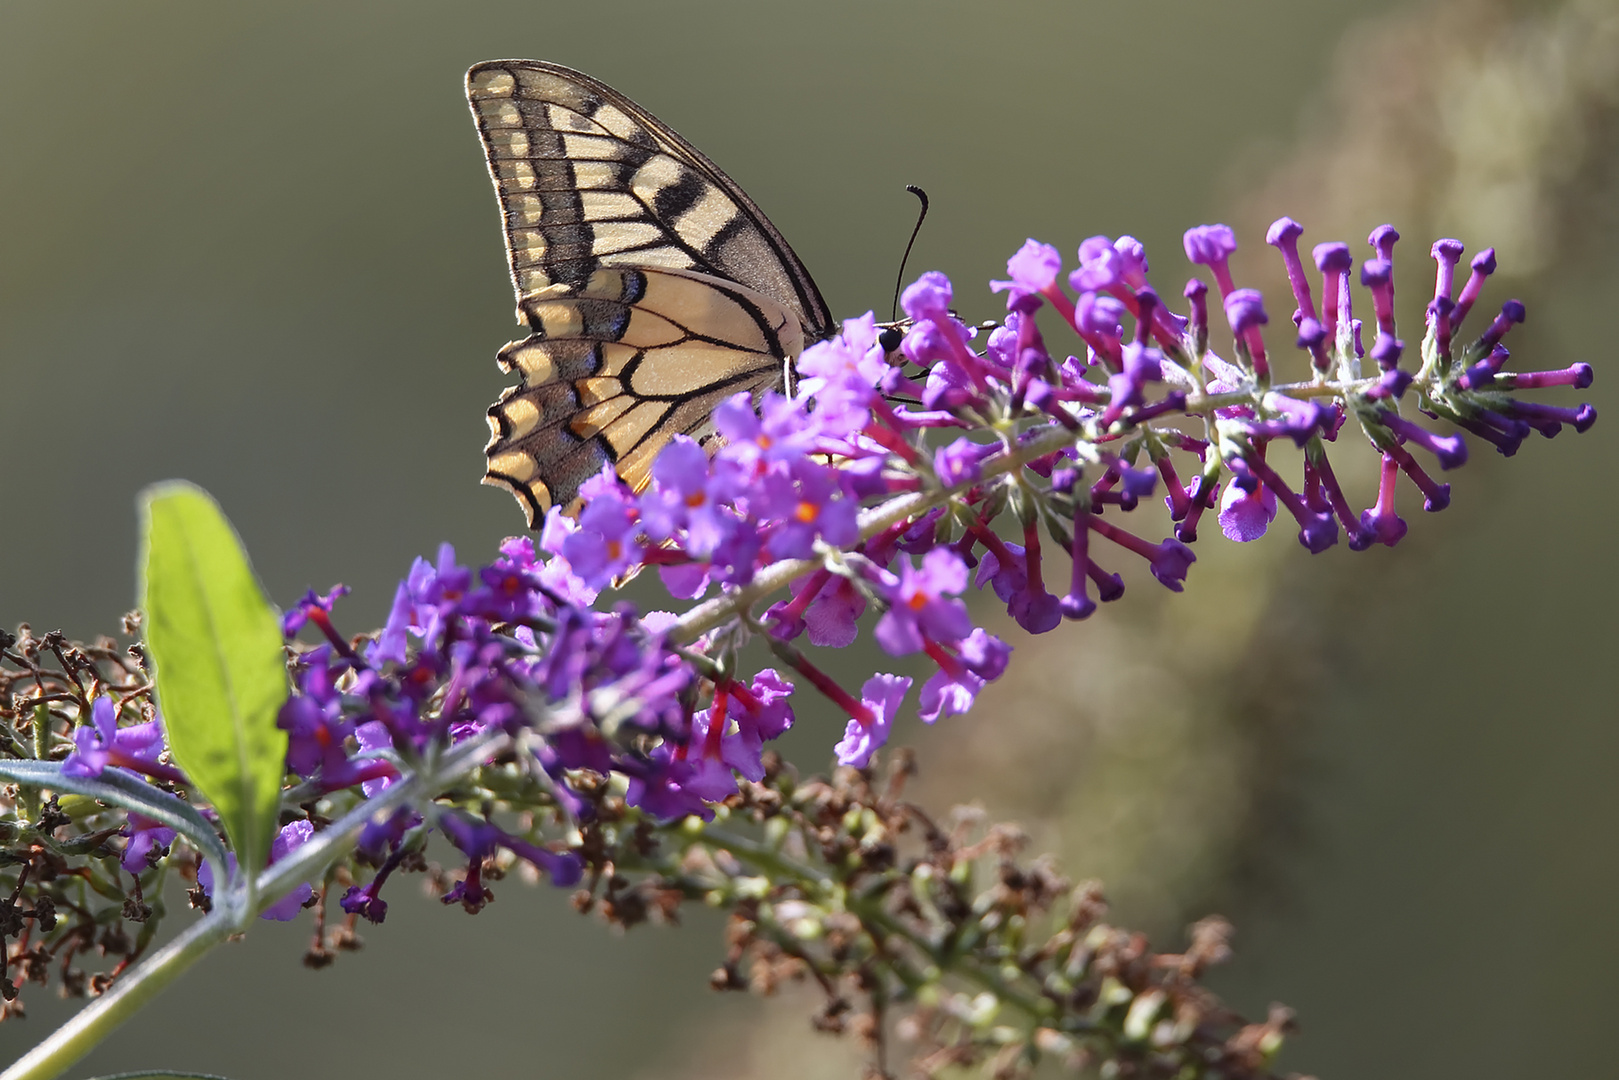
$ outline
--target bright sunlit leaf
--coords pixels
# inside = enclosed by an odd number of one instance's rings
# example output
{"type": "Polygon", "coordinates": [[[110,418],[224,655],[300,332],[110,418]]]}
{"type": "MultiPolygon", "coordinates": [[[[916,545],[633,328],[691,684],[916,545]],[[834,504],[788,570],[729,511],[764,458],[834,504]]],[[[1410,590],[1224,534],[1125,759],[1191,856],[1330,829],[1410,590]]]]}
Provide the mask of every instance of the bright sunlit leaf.
{"type": "Polygon", "coordinates": [[[288,691],[280,619],[257,582],[239,539],[216,503],[201,489],[184,482],[168,482],[148,488],[141,496],[143,524],[140,605],[145,612],[145,641],[155,668],[156,696],[174,759],[217,810],[243,868],[263,867],[274,831],[288,736],[274,724],[288,691]]]}

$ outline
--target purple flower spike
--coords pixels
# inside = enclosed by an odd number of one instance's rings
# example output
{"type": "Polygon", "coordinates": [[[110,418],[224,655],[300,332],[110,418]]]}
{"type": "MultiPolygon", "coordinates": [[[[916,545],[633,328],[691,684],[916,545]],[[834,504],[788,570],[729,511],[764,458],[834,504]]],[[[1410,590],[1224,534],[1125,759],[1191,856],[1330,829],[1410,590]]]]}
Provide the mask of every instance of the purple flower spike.
{"type": "Polygon", "coordinates": [[[954,655],[938,646],[929,647],[929,655],[940,665],[940,670],[924,684],[920,694],[919,717],[929,724],[943,716],[966,713],[984,686],[1004,672],[1011,650],[1004,642],[981,629],[975,629],[969,637],[960,642],[959,653],[954,655]]]}
{"type": "Polygon", "coordinates": [[[1282,256],[1298,309],[1302,316],[1316,322],[1316,310],[1313,297],[1298,250],[1298,239],[1304,231],[1301,225],[1289,217],[1283,217],[1276,220],[1267,231],[1266,243],[1277,248],[1282,256]]]}
{"type": "Polygon", "coordinates": [[[959,643],[959,654],[962,661],[970,670],[986,680],[993,680],[998,678],[1006,671],[1012,648],[999,638],[980,628],[975,628],[971,634],[959,643]]]}
{"type": "Polygon", "coordinates": [[[898,656],[921,650],[927,640],[949,643],[957,641],[970,633],[972,626],[965,604],[956,597],[967,588],[968,570],[962,559],[949,547],[940,547],[927,552],[920,569],[903,559],[898,581],[889,590],[887,597],[891,606],[876,625],[874,633],[879,644],[891,655],[898,656]]]}
{"type": "Polygon", "coordinates": [[[1379,258],[1392,264],[1394,244],[1401,238],[1398,232],[1391,224],[1383,224],[1374,229],[1368,237],[1368,244],[1377,251],[1379,258]]]}
{"type": "MultiPolygon", "coordinates": [[[[1576,389],[1586,389],[1593,383],[1593,371],[1589,363],[1579,362],[1563,370],[1509,374],[1501,380],[1487,379],[1476,384],[1471,388],[1484,388],[1493,384],[1512,389],[1536,389],[1557,386],[1570,386],[1576,389]]],[[[1489,374],[1494,376],[1494,369],[1489,374]]]]}
{"type": "Polygon", "coordinates": [[[1296,343],[1298,347],[1309,352],[1313,368],[1323,374],[1329,371],[1331,366],[1331,359],[1326,347],[1327,332],[1323,325],[1313,317],[1306,316],[1299,322],[1296,343]]]}
{"type": "Polygon", "coordinates": [[[1278,414],[1278,419],[1264,425],[1250,425],[1250,432],[1268,437],[1286,437],[1292,439],[1297,446],[1302,448],[1316,432],[1327,432],[1335,418],[1331,411],[1323,407],[1317,402],[1294,399],[1282,394],[1270,393],[1263,400],[1264,407],[1278,414]]]}
{"type": "Polygon", "coordinates": [[[867,606],[866,598],[851,581],[838,577],[823,587],[804,613],[803,620],[806,631],[812,644],[824,647],[844,647],[852,643],[858,635],[858,621],[867,606]]]}
{"type": "Polygon", "coordinates": [[[1348,272],[1353,267],[1353,258],[1346,243],[1340,242],[1326,242],[1316,245],[1312,250],[1312,258],[1319,271],[1325,274],[1340,274],[1348,272]]]}
{"type": "Polygon", "coordinates": [[[1124,285],[1127,268],[1119,252],[1107,236],[1093,236],[1082,242],[1078,250],[1079,268],[1069,275],[1069,284],[1079,292],[1105,291],[1124,285]]]}
{"type": "Polygon", "coordinates": [[[1450,358],[1452,338],[1452,316],[1455,306],[1454,302],[1444,297],[1437,297],[1429,303],[1426,312],[1426,323],[1433,329],[1439,354],[1443,357],[1450,358]]]}
{"type": "Polygon", "coordinates": [[[1510,352],[1503,346],[1497,345],[1486,358],[1465,371],[1457,382],[1462,388],[1471,390],[1490,389],[1496,385],[1495,377],[1510,357],[1510,352]]]}
{"type": "Polygon", "coordinates": [[[1408,527],[1406,522],[1395,513],[1395,486],[1399,471],[1397,463],[1391,455],[1385,454],[1382,459],[1378,499],[1373,507],[1363,512],[1361,516],[1362,529],[1376,541],[1392,548],[1405,535],[1408,527]]]}
{"type": "Polygon", "coordinates": [[[1221,493],[1217,482],[1212,482],[1203,474],[1196,475],[1187,489],[1189,506],[1184,518],[1175,527],[1175,537],[1183,542],[1190,544],[1196,541],[1198,525],[1204,512],[1215,504],[1221,493]]]}
{"type": "Polygon", "coordinates": [[[1215,275],[1223,296],[1229,294],[1232,288],[1227,263],[1229,257],[1238,248],[1233,230],[1222,224],[1196,226],[1186,231],[1183,236],[1183,244],[1187,260],[1195,264],[1209,266],[1215,275]]]}
{"type": "Polygon", "coordinates": [[[1109,377],[1109,387],[1112,393],[1111,401],[1101,417],[1104,427],[1113,425],[1130,408],[1139,409],[1143,403],[1146,384],[1162,380],[1162,355],[1158,350],[1140,342],[1133,342],[1122,349],[1122,371],[1109,377]]]}
{"type": "Polygon", "coordinates": [[[981,476],[981,461],[996,449],[995,445],[976,443],[964,436],[941,448],[935,453],[934,462],[935,471],[941,483],[948,486],[975,481],[981,476]]]}
{"type": "Polygon", "coordinates": [[[1397,367],[1404,350],[1404,341],[1380,330],[1370,351],[1372,358],[1377,361],[1380,369],[1385,372],[1393,372],[1397,367]]]}
{"type": "Polygon", "coordinates": [[[1130,495],[1139,499],[1152,495],[1156,488],[1159,474],[1154,468],[1136,468],[1125,466],[1121,461],[1116,467],[1122,490],[1130,495]]]}
{"type": "Polygon", "coordinates": [[[137,876],[155,865],[155,861],[176,838],[176,831],[131,810],[122,832],[127,838],[119,863],[125,871],[137,876]]]}
{"type": "Polygon", "coordinates": [[[1235,338],[1246,344],[1253,361],[1255,371],[1260,379],[1269,378],[1269,368],[1262,337],[1259,328],[1268,324],[1268,316],[1265,311],[1262,296],[1257,289],[1232,289],[1225,294],[1224,309],[1235,338]]]}
{"type": "Polygon", "coordinates": [[[292,638],[308,622],[314,622],[335,648],[348,655],[351,646],[334,630],[329,617],[337,599],[349,593],[349,588],[339,583],[328,594],[322,595],[311,589],[283,616],[283,636],[292,638]]]}
{"type": "Polygon", "coordinates": [[[1150,572],[1166,587],[1176,592],[1182,591],[1185,576],[1191,564],[1196,561],[1195,555],[1181,540],[1167,539],[1156,545],[1099,517],[1090,516],[1087,523],[1090,529],[1119,545],[1148,560],[1150,572]]]}
{"type": "Polygon", "coordinates": [[[1076,329],[1081,333],[1119,340],[1122,336],[1121,325],[1126,312],[1124,305],[1116,298],[1103,294],[1089,293],[1081,299],[1076,307],[1076,329]]]}
{"type": "Polygon", "coordinates": [[[1151,572],[1160,582],[1173,591],[1180,592],[1191,564],[1196,562],[1196,556],[1188,546],[1177,539],[1167,538],[1159,544],[1149,564],[1151,572]]]}
{"type": "Polygon", "coordinates": [[[1313,511],[1257,453],[1240,461],[1275,495],[1278,502],[1289,510],[1300,526],[1299,543],[1313,554],[1318,554],[1335,544],[1338,536],[1337,524],[1331,514],[1313,511]]]}
{"type": "Polygon", "coordinates": [[[862,688],[862,705],[867,714],[867,718],[853,717],[849,720],[843,739],[834,747],[839,764],[865,769],[876,750],[886,743],[893,720],[912,683],[911,678],[880,673],[866,681],[862,688]]]}
{"type": "Polygon", "coordinates": [[[561,553],[573,569],[591,588],[604,589],[616,577],[626,572],[639,561],[640,550],[636,542],[638,507],[635,500],[619,482],[608,465],[595,490],[588,493],[588,501],[579,517],[579,530],[566,538],[561,553]]]}
{"type": "Polygon", "coordinates": [[[73,732],[74,748],[63,762],[64,775],[88,778],[99,777],[106,767],[124,767],[158,779],[186,782],[180,771],[157,761],[166,747],[160,723],[156,720],[119,729],[117,707],[111,698],[103,696],[95,699],[91,708],[91,723],[78,725],[73,732]]]}
{"type": "Polygon", "coordinates": [[[1475,417],[1462,417],[1457,420],[1458,425],[1495,446],[1501,455],[1507,457],[1513,457],[1532,430],[1525,422],[1510,419],[1498,413],[1488,410],[1481,410],[1475,417]]]}
{"type": "Polygon", "coordinates": [[[288,697],[278,713],[276,725],[288,733],[287,766],[301,777],[310,778],[320,772],[333,791],[356,783],[345,742],[354,732],[354,724],[341,712],[341,698],[333,686],[333,674],[325,663],[313,664],[299,672],[297,680],[299,692],[288,697]]]}
{"type": "Polygon", "coordinates": [[[1233,291],[1225,298],[1224,309],[1233,333],[1240,336],[1257,327],[1268,325],[1268,316],[1264,308],[1262,295],[1255,289],[1239,289],[1233,291]]]}
{"type": "Polygon", "coordinates": [[[1474,354],[1487,355],[1493,351],[1501,339],[1510,329],[1512,325],[1524,322],[1527,310],[1520,301],[1513,299],[1505,302],[1500,312],[1486,331],[1472,347],[1474,354]]]}
{"type": "Polygon", "coordinates": [[[761,498],[766,513],[781,521],[764,545],[773,558],[808,558],[813,552],[817,537],[834,546],[845,546],[857,542],[859,535],[856,501],[845,496],[832,471],[813,467],[805,461],[787,472],[770,472],[764,477],[761,498]]]}
{"type": "Polygon", "coordinates": [[[1597,417],[1594,407],[1588,403],[1573,407],[1560,407],[1514,400],[1507,405],[1504,413],[1510,418],[1526,422],[1548,438],[1554,437],[1565,423],[1573,426],[1578,433],[1583,433],[1593,425],[1597,417]]]}
{"type": "Polygon", "coordinates": [[[1125,591],[1125,586],[1121,575],[1107,572],[1092,559],[1087,570],[1089,580],[1098,587],[1097,599],[1104,603],[1112,602],[1122,597],[1125,591]]]}
{"type": "Polygon", "coordinates": [[[1054,629],[1061,623],[1063,615],[1060,599],[1046,590],[1039,582],[1033,582],[1013,596],[1008,606],[1015,621],[1030,634],[1042,634],[1054,629]]]}
{"type": "Polygon", "coordinates": [[[921,275],[918,280],[904,290],[901,297],[901,306],[908,317],[917,322],[931,322],[950,318],[949,312],[953,298],[953,287],[947,276],[939,271],[930,271],[921,275]]]}
{"type": "Polygon", "coordinates": [[[1474,257],[1470,265],[1471,273],[1469,279],[1457,300],[1452,319],[1453,328],[1459,327],[1463,322],[1481,293],[1487,278],[1494,273],[1497,267],[1495,252],[1494,248],[1487,248],[1474,257]]]}
{"type": "Polygon", "coordinates": [[[1454,270],[1464,250],[1464,246],[1461,241],[1453,239],[1439,239],[1432,245],[1431,254],[1436,263],[1435,299],[1450,299],[1453,290],[1454,270]]]}
{"type": "Polygon", "coordinates": [[[957,663],[943,667],[925,682],[920,692],[918,715],[925,723],[934,724],[941,717],[966,713],[970,709],[978,694],[986,684],[985,680],[957,663]]]}
{"type": "Polygon", "coordinates": [[[889,372],[885,351],[879,343],[874,316],[869,312],[860,318],[844,320],[840,334],[811,346],[798,358],[797,369],[801,377],[796,390],[798,402],[816,398],[814,426],[827,431],[828,435],[860,430],[870,421],[870,410],[876,396],[875,387],[889,372]]]}
{"type": "Polygon", "coordinates": [[[1145,286],[1149,267],[1143,244],[1133,236],[1121,235],[1114,243],[1114,248],[1119,256],[1121,270],[1124,278],[1124,283],[1138,290],[1145,286]]]}
{"type": "Polygon", "coordinates": [[[1076,507],[1070,552],[1071,558],[1071,576],[1069,592],[1059,599],[1060,610],[1064,618],[1079,620],[1087,618],[1096,610],[1096,602],[1089,598],[1087,587],[1091,566],[1088,553],[1089,521],[1090,515],[1087,510],[1076,507]]]}
{"type": "Polygon", "coordinates": [[[445,904],[460,903],[470,914],[479,911],[494,896],[482,884],[482,863],[495,854],[502,834],[500,829],[487,821],[480,821],[461,811],[446,811],[439,814],[438,822],[443,834],[469,859],[465,878],[442,897],[441,902],[445,904]]]}
{"type": "Polygon", "coordinates": [[[1167,489],[1165,500],[1166,505],[1170,511],[1172,521],[1182,521],[1190,508],[1191,498],[1181,481],[1168,454],[1158,458],[1155,463],[1167,489]]]}
{"type": "Polygon", "coordinates": [[[1185,392],[1177,390],[1167,393],[1163,399],[1140,408],[1130,419],[1132,424],[1142,424],[1161,415],[1177,412],[1185,409],[1187,397],[1185,392]]]}
{"type": "Polygon", "coordinates": [[[1398,467],[1418,488],[1425,497],[1424,510],[1428,512],[1437,512],[1446,509],[1450,503],[1450,488],[1448,484],[1440,484],[1434,481],[1417,463],[1410,453],[1403,446],[1395,445],[1387,449],[1386,457],[1393,459],[1398,467]]]}
{"type": "Polygon", "coordinates": [[[1382,258],[1365,261],[1362,266],[1360,282],[1372,292],[1375,316],[1380,333],[1393,336],[1395,331],[1393,299],[1392,262],[1382,258]]]}
{"type": "Polygon", "coordinates": [[[1440,437],[1391,411],[1385,410],[1379,413],[1379,420],[1399,438],[1423,447],[1436,456],[1442,469],[1447,470],[1463,465],[1467,459],[1467,451],[1465,443],[1459,435],[1440,437]]]}
{"type": "MultiPolygon", "coordinates": [[[[269,860],[271,864],[278,862],[312,838],[314,831],[313,824],[307,820],[299,820],[282,827],[272,842],[269,860]]],[[[285,896],[264,910],[260,917],[266,920],[286,922],[294,919],[314,894],[310,883],[302,883],[285,896]]]]}
{"type": "Polygon", "coordinates": [[[1263,536],[1278,512],[1278,505],[1274,493],[1262,485],[1256,484],[1249,488],[1237,483],[1228,484],[1221,494],[1218,518],[1222,532],[1228,539],[1239,542],[1251,542],[1263,536]]]}
{"type": "Polygon", "coordinates": [[[639,508],[642,527],[650,539],[659,542],[667,541],[679,530],[687,527],[692,509],[701,510],[708,501],[709,461],[707,455],[696,441],[685,435],[676,435],[658,455],[652,470],[652,486],[642,495],[639,508]]]}
{"type": "MultiPolygon", "coordinates": [[[[313,834],[313,825],[307,820],[293,822],[282,828],[272,842],[268,863],[272,865],[309,840],[313,834]]],[[[301,908],[313,896],[313,888],[307,883],[303,883],[261,913],[261,919],[273,921],[288,921],[295,917],[301,908]]],[[[214,897],[216,881],[214,868],[210,860],[204,859],[198,868],[197,883],[208,897],[214,897]]],[[[224,873],[227,880],[237,872],[237,861],[234,853],[228,853],[224,873]]]]}
{"type": "Polygon", "coordinates": [[[388,906],[386,901],[382,900],[378,894],[385,881],[380,874],[365,886],[351,886],[344,894],[340,901],[340,906],[344,912],[361,917],[374,924],[384,923],[388,906]]]}
{"type": "Polygon", "coordinates": [[[1073,326],[1075,330],[1092,350],[1105,362],[1110,370],[1117,371],[1121,365],[1122,329],[1121,324],[1127,310],[1117,298],[1093,292],[1086,292],[1081,295],[1075,309],[1073,326]]]}
{"type": "Polygon", "coordinates": [[[1208,335],[1207,284],[1198,278],[1191,278],[1183,290],[1184,297],[1189,301],[1191,308],[1190,328],[1193,335],[1196,355],[1201,356],[1207,349],[1208,335]]]}
{"type": "Polygon", "coordinates": [[[1062,258],[1056,248],[1031,238],[1008,260],[1007,269],[1011,281],[990,281],[992,292],[1009,291],[1008,309],[1028,295],[1042,296],[1055,291],[1057,275],[1061,272],[1062,258]]]}
{"type": "Polygon", "coordinates": [[[1312,251],[1312,258],[1319,271],[1323,274],[1323,297],[1322,320],[1331,338],[1336,340],[1340,323],[1349,317],[1347,282],[1346,277],[1353,265],[1353,258],[1347,245],[1341,242],[1329,242],[1316,245],[1312,251]]]}
{"type": "Polygon", "coordinates": [[[1348,536],[1348,545],[1351,551],[1362,551],[1376,541],[1372,533],[1362,527],[1358,516],[1354,514],[1345,497],[1324,451],[1318,458],[1306,457],[1305,465],[1307,476],[1313,476],[1332,511],[1337,517],[1348,536]]]}
{"type": "MultiPolygon", "coordinates": [[[[1414,375],[1398,368],[1394,368],[1383,373],[1376,386],[1366,392],[1367,398],[1374,400],[1400,399],[1414,380],[1414,375]]],[[[1403,343],[1395,342],[1396,345],[1403,347],[1403,343]]]]}

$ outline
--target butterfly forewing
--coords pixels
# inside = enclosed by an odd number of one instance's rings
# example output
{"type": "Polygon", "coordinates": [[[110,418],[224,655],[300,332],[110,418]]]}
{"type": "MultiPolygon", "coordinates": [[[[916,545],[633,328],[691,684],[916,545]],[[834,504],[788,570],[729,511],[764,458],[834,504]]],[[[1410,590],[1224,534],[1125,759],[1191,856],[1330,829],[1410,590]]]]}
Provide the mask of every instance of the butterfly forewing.
{"type": "Polygon", "coordinates": [[[814,339],[829,333],[832,318],[813,281],[789,246],[740,187],[690,144],[629,99],[587,75],[539,61],[491,61],[474,66],[467,74],[467,92],[505,217],[510,268],[518,298],[555,284],[582,285],[600,266],[654,266],[694,270],[736,282],[789,308],[814,339]]]}
{"type": "Polygon", "coordinates": [[[654,455],[674,434],[704,435],[716,405],[741,390],[757,398],[781,383],[785,367],[809,342],[828,336],[832,319],[812,279],[785,241],[746,194],[707,158],[639,106],[592,78],[557,65],[534,61],[493,61],[468,71],[467,93],[502,209],[512,279],[530,336],[501,350],[501,367],[523,377],[491,410],[486,481],[512,490],[534,525],[550,506],[573,504],[580,484],[610,463],[632,487],[646,484],[654,455]]]}

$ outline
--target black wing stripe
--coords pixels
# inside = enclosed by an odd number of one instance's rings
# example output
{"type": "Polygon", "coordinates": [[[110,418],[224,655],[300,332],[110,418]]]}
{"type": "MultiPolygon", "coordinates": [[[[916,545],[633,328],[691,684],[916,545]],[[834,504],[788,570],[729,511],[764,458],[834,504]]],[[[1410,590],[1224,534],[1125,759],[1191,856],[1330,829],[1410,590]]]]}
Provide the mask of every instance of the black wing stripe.
{"type": "Polygon", "coordinates": [[[733,280],[784,304],[796,314],[812,340],[828,335],[832,319],[817,287],[789,245],[742,189],[698,150],[635,103],[588,76],[558,65],[535,61],[493,61],[473,66],[467,77],[468,95],[507,220],[511,268],[519,296],[550,283],[580,285],[599,264],[594,233],[583,234],[598,225],[577,198],[588,187],[633,192],[641,197],[649,222],[663,231],[691,261],[674,263],[733,280]],[[520,223],[534,218],[530,208],[512,205],[519,194],[545,191],[537,227],[542,234],[557,226],[577,231],[566,237],[513,236],[520,223]],[[657,164],[661,157],[676,167],[671,171],[657,164]],[[656,166],[656,178],[644,172],[649,164],[656,166]]]}

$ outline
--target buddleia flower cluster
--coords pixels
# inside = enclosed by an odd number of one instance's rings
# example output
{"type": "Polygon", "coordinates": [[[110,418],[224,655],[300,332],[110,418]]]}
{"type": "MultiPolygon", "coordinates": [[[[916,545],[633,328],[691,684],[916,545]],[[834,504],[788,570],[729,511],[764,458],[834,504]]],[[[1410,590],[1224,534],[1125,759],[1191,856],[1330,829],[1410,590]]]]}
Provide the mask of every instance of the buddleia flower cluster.
{"type": "MultiPolygon", "coordinates": [[[[1150,286],[1144,249],[1131,237],[1087,239],[1067,277],[1056,248],[1031,240],[1008,261],[1005,318],[991,327],[970,327],[955,314],[951,281],[929,272],[903,292],[904,323],[883,327],[868,313],[802,354],[789,390],[723,402],[703,443],[679,436],[656,458],[647,488],[633,492],[610,469],[587,483],[577,518],[551,510],[537,536],[508,539],[487,565],[465,566],[448,546],[410,568],[378,633],[346,636],[333,616],[343,589],[305,595],[284,618],[291,691],[274,720],[287,745],[279,815],[264,874],[281,890],[254,909],[270,919],[315,910],[314,965],[386,916],[390,881],[424,870],[443,902],[477,913],[502,875],[517,871],[577,890],[576,904],[627,926],[697,898],[734,912],[736,952],[717,985],[776,982],[742,975],[739,959],[818,980],[838,1016],[851,985],[869,998],[868,1016],[909,1001],[939,1068],[1001,1051],[1013,1073],[1051,1052],[1132,1065],[1140,1075],[1264,1075],[1285,1023],[1242,1027],[1194,987],[1203,959],[1168,986],[1132,939],[1092,930],[1094,904],[1079,900],[1045,947],[1023,939],[1022,908],[1053,912],[1057,890],[1027,867],[1000,866],[1001,886],[974,899],[970,853],[850,771],[831,787],[803,782],[768,746],[795,723],[795,695],[808,688],[833,703],[844,723],[826,739],[844,770],[868,770],[905,709],[929,723],[964,712],[1009,663],[1012,646],[977,623],[969,598],[992,595],[1022,632],[1043,634],[1124,594],[1123,563],[1138,560],[1162,586],[1181,592],[1207,515],[1229,539],[1255,541],[1284,510],[1308,552],[1396,544],[1406,532],[1398,489],[1411,485],[1429,512],[1448,506],[1451,488],[1433,478],[1466,462],[1469,435],[1511,457],[1529,435],[1588,429],[1594,410],[1522,401],[1521,391],[1591,385],[1590,366],[1511,374],[1504,339],[1525,309],[1510,300],[1471,338],[1467,322],[1496,263],[1484,250],[1457,291],[1462,245],[1441,239],[1421,344],[1409,349],[1395,323],[1392,227],[1375,229],[1358,270],[1347,244],[1316,244],[1306,266],[1297,223],[1283,217],[1268,232],[1292,283],[1291,353],[1267,349],[1265,300],[1232,280],[1232,230],[1204,225],[1185,234],[1185,254],[1213,280],[1191,279],[1178,313],[1150,286]],[[1381,464],[1371,506],[1354,503],[1328,457],[1357,428],[1381,464]],[[876,645],[862,685],[848,688],[817,664],[813,650],[857,646],[864,631],[876,645]],[[635,575],[657,576],[678,611],[643,612],[604,596],[635,575]],[[1158,500],[1167,508],[1167,537],[1127,516],[1158,500]],[[917,827],[929,838],[920,854],[896,855],[895,835],[917,827]],[[918,692],[893,661],[920,656],[927,671],[918,692]],[[1024,1001],[1022,1027],[996,1026],[997,1008],[1024,1001]],[[1369,298],[1369,319],[1355,316],[1355,277],[1369,298]],[[756,641],[775,657],[770,667],[749,664],[756,641]]],[[[203,910],[244,873],[219,839],[231,824],[169,754],[145,653],[23,636],[5,638],[0,773],[10,778],[0,858],[8,1001],[26,979],[86,989],[72,962],[96,948],[126,958],[93,981],[99,993],[147,946],[166,878],[177,875],[203,910]]]]}
{"type": "Polygon", "coordinates": [[[1516,391],[1591,384],[1591,367],[1507,374],[1506,332],[1525,318],[1523,304],[1511,299],[1470,342],[1462,331],[1496,264],[1493,249],[1479,253],[1459,294],[1454,287],[1463,245],[1447,238],[1432,245],[1436,277],[1422,344],[1410,357],[1394,321],[1393,226],[1374,229],[1357,277],[1370,295],[1372,322],[1354,316],[1355,262],[1346,243],[1317,244],[1313,279],[1299,254],[1300,225],[1283,217],[1268,230],[1292,284],[1296,380],[1283,382],[1265,345],[1269,315],[1259,291],[1236,287],[1228,264],[1236,242],[1228,226],[1200,226],[1185,233],[1185,254],[1214,278],[1230,358],[1214,351],[1208,282],[1195,276],[1183,290],[1188,313],[1174,313],[1148,282],[1146,252],[1132,237],[1087,239],[1064,289],[1057,249],[1031,239],[1008,263],[1006,318],[982,337],[953,313],[953,286],[943,274],[927,273],[902,294],[909,330],[880,330],[869,313],[799,357],[796,393],[733,397],[716,412],[717,452],[680,437],[656,461],[647,491],[632,493],[608,470],[588,486],[577,524],[552,510],[541,543],[594,590],[652,566],[674,598],[721,594],[673,625],[678,635],[719,624],[702,645],[756,635],[850,717],[837,760],[860,767],[883,741],[911,686],[908,677],[877,673],[855,695],[831,681],[790,642],[840,648],[855,643],[864,611],[880,611],[871,636],[889,657],[924,653],[937,668],[920,689],[919,714],[927,723],[968,709],[981,688],[1005,669],[1010,647],[972,622],[961,595],[988,587],[1023,631],[1042,634],[1124,594],[1116,560],[1141,559],[1160,584],[1181,592],[1204,513],[1214,511],[1221,532],[1238,542],[1258,539],[1285,508],[1308,552],[1397,544],[1408,528],[1395,503],[1403,475],[1431,513],[1449,505],[1450,487],[1432,478],[1467,461],[1465,437],[1428,426],[1448,422],[1511,456],[1533,431],[1552,438],[1566,425],[1583,432],[1595,421],[1595,409],[1523,402],[1516,391]],[[1340,484],[1327,453],[1351,419],[1382,460],[1375,502],[1358,511],[1340,484]],[[1161,490],[1174,533],[1156,541],[1118,521],[1161,490]],[[1048,347],[1035,314],[1048,305],[1074,336],[1066,350],[1048,347]],[[752,600],[791,582],[791,596],[758,614],[752,600]],[[1069,565],[1047,568],[1054,547],[1069,565]]]}

